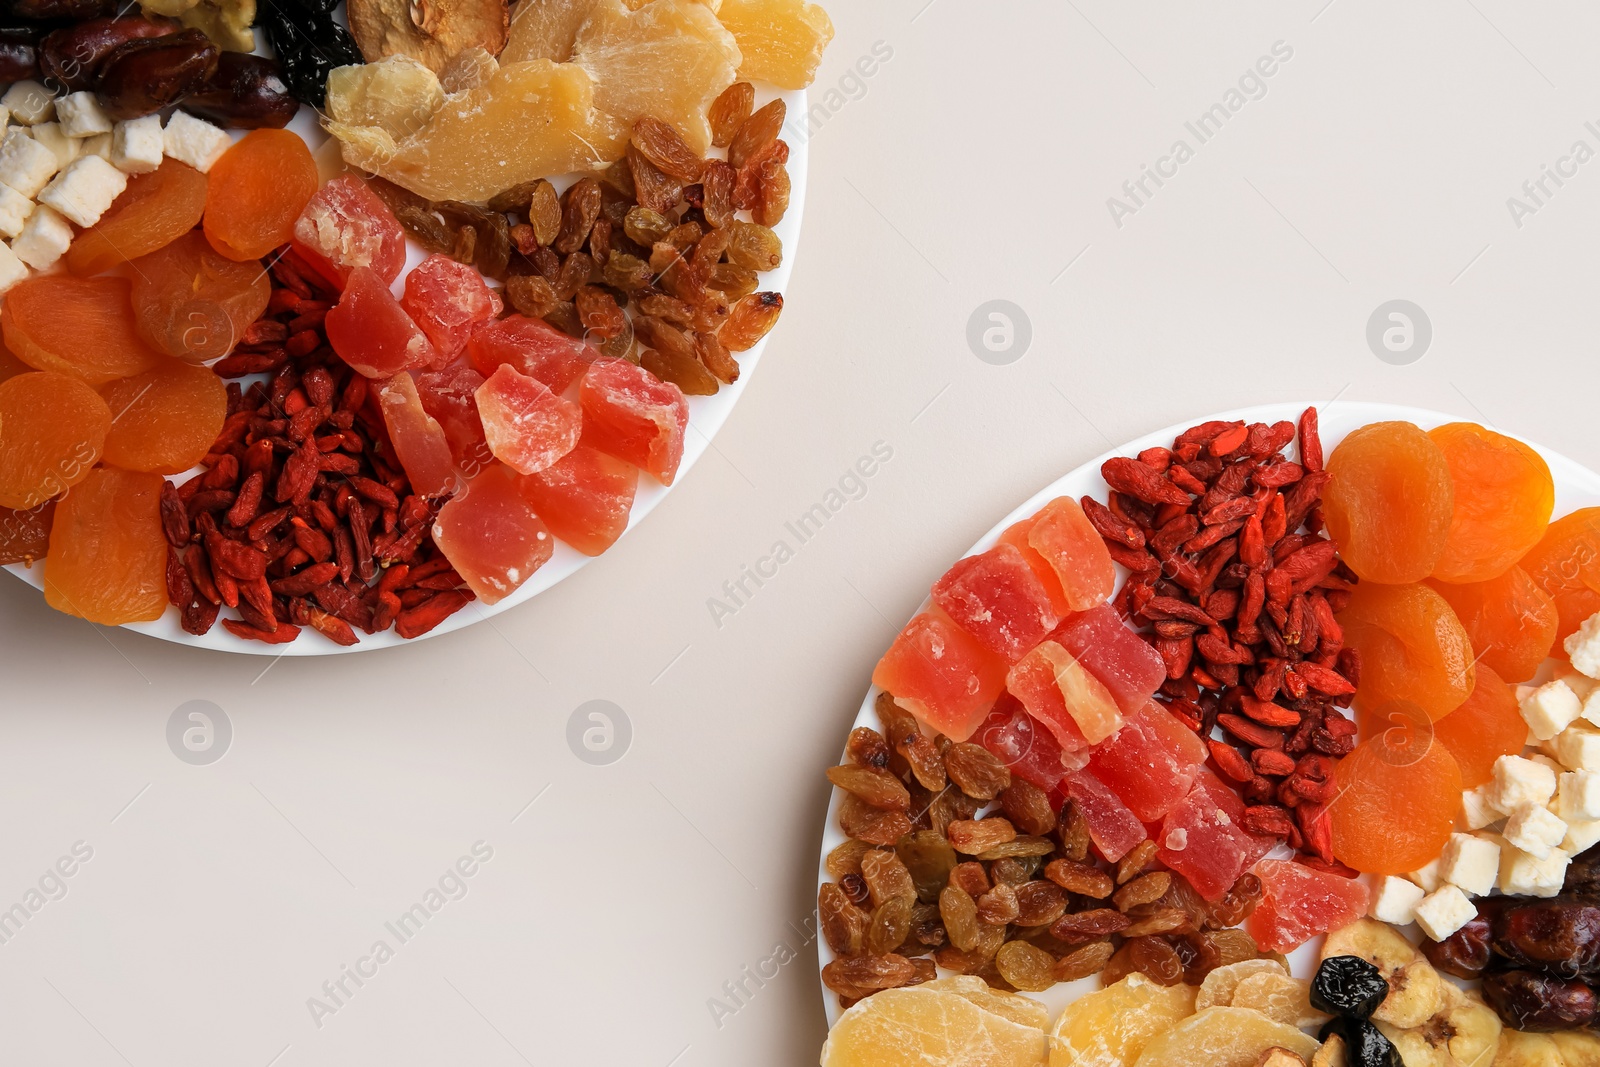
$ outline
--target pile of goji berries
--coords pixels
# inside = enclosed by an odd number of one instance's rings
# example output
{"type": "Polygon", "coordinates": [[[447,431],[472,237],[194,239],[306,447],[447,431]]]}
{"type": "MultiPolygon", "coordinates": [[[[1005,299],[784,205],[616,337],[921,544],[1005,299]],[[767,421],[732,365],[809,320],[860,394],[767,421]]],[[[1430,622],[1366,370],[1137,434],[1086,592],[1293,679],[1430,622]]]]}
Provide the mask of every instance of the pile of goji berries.
{"type": "Polygon", "coordinates": [[[271,267],[274,287],[268,310],[215,369],[223,377],[270,373],[247,388],[230,382],[228,417],[198,476],[179,486],[164,484],[160,511],[169,547],[167,591],[188,633],[207,634],[226,605],[241,617],[220,622],[237,637],[278,644],[294,641],[305,626],[344,646],[358,643],[357,630],[370,634],[393,628],[405,639],[427,633],[475,597],[431,540],[431,527],[443,500],[413,495],[367,380],[336,357],[322,332],[326,311],[339,299],[285,253],[271,267]]]}
{"type": "Polygon", "coordinates": [[[1214,769],[1237,786],[1246,804],[1244,828],[1284,839],[1311,865],[1350,873],[1333,860],[1325,809],[1334,794],[1333,768],[1355,745],[1356,725],[1339,710],[1349,706],[1360,676],[1356,650],[1346,647],[1335,614],[1346,605],[1356,579],[1324,532],[1319,503],[1328,481],[1314,407],[1294,423],[1207,422],[1181,433],[1171,446],[1105,462],[1101,473],[1112,490],[1104,504],[1086,496],[1081,503],[1115,560],[1131,572],[1115,603],[1133,625],[1150,627],[1146,635],[1168,669],[1160,696],[1169,709],[1207,740],[1214,769]],[[1299,462],[1288,460],[1282,451],[1299,437],[1299,462]]]}

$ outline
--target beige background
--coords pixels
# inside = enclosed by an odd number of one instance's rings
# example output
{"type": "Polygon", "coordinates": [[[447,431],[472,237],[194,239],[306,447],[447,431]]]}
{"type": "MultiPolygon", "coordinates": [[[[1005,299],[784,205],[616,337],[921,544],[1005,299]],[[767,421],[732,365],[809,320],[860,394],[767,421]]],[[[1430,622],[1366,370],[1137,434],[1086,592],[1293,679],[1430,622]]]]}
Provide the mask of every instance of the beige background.
{"type": "Polygon", "coordinates": [[[1014,504],[1111,443],[1219,409],[1272,400],[1353,398],[1410,402],[1493,423],[1596,465],[1594,319],[1600,160],[1590,160],[1517,226],[1506,201],[1582,139],[1599,149],[1600,73],[1591,61],[1600,15],[1573,2],[1531,8],[1504,0],[1346,0],[1192,6],[1081,0],[856,0],[833,5],[838,32],[812,99],[842,89],[814,137],[807,227],[785,317],[747,394],[706,459],[646,523],[596,565],[493,623],[394,652],[312,661],[205,656],[52,614],[22,582],[0,580],[1,910],[82,840],[94,855],[0,952],[0,1062],[149,1065],[630,1063],[645,1067],[813,1063],[824,1032],[812,948],[806,943],[825,781],[877,655],[944,567],[1014,504]],[[1392,367],[1368,351],[1364,326],[1378,304],[1412,299],[1433,321],[1433,344],[1418,363],[1392,367]],[[210,767],[180,763],[164,739],[168,716],[189,700],[213,701],[233,724],[232,749],[210,767]],[[1032,321],[1032,348],[1006,367],[979,361],[966,343],[967,318],[989,299],[1012,300],[1032,321]],[[592,699],[615,701],[632,721],[631,748],[609,767],[583,763],[567,745],[568,716],[592,699]],[[481,840],[494,854],[407,944],[384,929],[481,840]],[[1280,40],[1294,52],[1205,145],[1184,130],[1280,40]],[[878,441],[893,453],[804,545],[784,526],[820,502],[878,441]],[[318,1028],[306,1002],[382,938],[397,951],[318,1028]],[[1195,153],[1118,228],[1106,202],[1183,137],[1195,153]],[[795,551],[736,612],[714,620],[707,602],[785,539],[795,551]],[[776,976],[735,1003],[723,987],[768,960],[776,976]],[[881,41],[893,56],[859,82],[848,72],[881,41]]]}

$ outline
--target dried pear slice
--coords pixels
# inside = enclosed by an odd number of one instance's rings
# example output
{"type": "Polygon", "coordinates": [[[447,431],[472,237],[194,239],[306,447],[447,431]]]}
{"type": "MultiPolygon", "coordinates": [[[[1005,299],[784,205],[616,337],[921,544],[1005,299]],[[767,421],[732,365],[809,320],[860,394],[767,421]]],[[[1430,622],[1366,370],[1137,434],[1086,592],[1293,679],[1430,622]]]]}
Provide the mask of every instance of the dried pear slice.
{"type": "Polygon", "coordinates": [[[705,114],[711,103],[734,81],[742,59],[738,45],[708,6],[696,0],[655,0],[632,12],[619,0],[601,0],[577,36],[572,59],[593,77],[595,106],[615,118],[623,129],[631,129],[636,120],[647,115],[672,125],[696,153],[704,155],[711,145],[711,130],[705,114]]]}
{"type": "Polygon", "coordinates": [[[825,9],[807,0],[725,0],[717,17],[733,36],[743,54],[739,75],[744,80],[766,80],[784,89],[802,89],[812,84],[826,48],[834,36],[834,27],[825,9]]]}
{"type": "Polygon", "coordinates": [[[404,138],[424,127],[446,101],[438,75],[411,56],[395,55],[375,63],[340,67],[330,72],[327,87],[327,112],[335,122],[348,126],[378,128],[393,138],[404,138]]]}
{"type": "Polygon", "coordinates": [[[350,31],[364,57],[371,63],[398,53],[414,57],[436,72],[462,51],[478,46],[497,56],[507,43],[510,14],[507,0],[349,0],[347,9],[350,31]]]}

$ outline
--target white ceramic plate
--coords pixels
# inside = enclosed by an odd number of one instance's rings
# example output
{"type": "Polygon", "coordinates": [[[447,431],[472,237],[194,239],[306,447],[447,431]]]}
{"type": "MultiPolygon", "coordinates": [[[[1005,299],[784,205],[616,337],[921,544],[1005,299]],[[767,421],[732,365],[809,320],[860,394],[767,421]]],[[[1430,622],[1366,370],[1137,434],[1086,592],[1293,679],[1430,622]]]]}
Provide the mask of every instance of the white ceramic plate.
{"type": "MultiPolygon", "coordinates": [[[[175,609],[170,608],[158,621],[128,624],[123,628],[171,642],[222,651],[271,656],[317,656],[350,653],[412,644],[392,630],[373,635],[361,634],[358,645],[342,647],[314,633],[306,633],[289,645],[273,645],[236,638],[219,624],[203,637],[184,632],[175,609]]],[[[786,293],[798,244],[807,183],[808,155],[806,139],[793,133],[803,123],[808,103],[806,91],[777,91],[757,85],[757,107],[776,97],[784,100],[792,120],[783,133],[790,144],[788,168],[792,182],[791,207],[775,230],[783,242],[784,258],[779,268],[761,275],[761,289],[786,293]]],[[[674,482],[680,485],[711,445],[712,439],[728,418],[755,371],[771,334],[739,357],[740,379],[712,396],[688,397],[689,423],[683,457],[674,482]]],[[[446,634],[512,609],[540,594],[589,563],[591,559],[557,539],[553,558],[509,597],[492,606],[473,601],[424,637],[446,634]]],[[[629,533],[664,499],[670,489],[642,473],[628,528],[629,533]]],[[[310,108],[303,107],[289,128],[302,135],[319,157],[328,140],[310,108]]],[[[37,589],[42,589],[42,569],[16,565],[4,568],[37,589]]],[[[410,241],[408,271],[425,257],[415,243],[410,241]]],[[[555,182],[563,189],[575,176],[555,182]]],[[[41,601],[39,610],[51,610],[41,601]]]]}
{"type": "MultiPolygon", "coordinates": [[[[1189,427],[1212,419],[1257,422],[1295,421],[1310,403],[1266,405],[1196,418],[1149,434],[1094,459],[1058,479],[1015,509],[973,546],[967,556],[992,549],[1000,533],[1014,523],[1035,513],[1047,502],[1063,495],[1077,499],[1089,494],[1103,500],[1109,489],[1099,473],[1104,460],[1117,456],[1132,456],[1149,447],[1170,447],[1177,434],[1189,427]]],[[[1320,427],[1326,455],[1350,432],[1361,426],[1380,421],[1407,420],[1425,429],[1462,419],[1434,411],[1377,403],[1338,402],[1319,408],[1320,427]]],[[[1555,516],[1560,517],[1582,507],[1600,505],[1600,475],[1532,442],[1526,442],[1544,456],[1552,473],[1556,490],[1555,516]]],[[[1060,984],[1042,993],[1028,994],[1046,1005],[1053,1019],[1069,1002],[1100,987],[1096,976],[1073,983],[1060,984]]],[[[828,853],[846,839],[837,823],[842,792],[836,788],[830,797],[818,870],[818,887],[830,880],[824,864],[828,853]]],[[[1296,976],[1310,977],[1315,965],[1315,940],[1289,956],[1296,976]]],[[[872,686],[850,728],[880,726],[873,708],[879,689],[872,686]]],[[[837,995],[822,986],[823,1002],[830,1028],[841,1014],[837,995]]],[[[818,937],[819,966],[824,966],[835,958],[825,941],[818,937]]],[[[927,601],[917,611],[926,610],[927,601]]]]}

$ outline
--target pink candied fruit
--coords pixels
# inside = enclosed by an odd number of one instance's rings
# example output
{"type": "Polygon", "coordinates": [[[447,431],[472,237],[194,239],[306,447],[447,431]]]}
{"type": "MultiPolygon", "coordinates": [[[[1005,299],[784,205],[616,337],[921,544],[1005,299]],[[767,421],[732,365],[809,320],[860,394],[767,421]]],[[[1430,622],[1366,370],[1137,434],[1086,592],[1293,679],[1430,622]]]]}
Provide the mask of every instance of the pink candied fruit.
{"type": "Polygon", "coordinates": [[[686,398],[677,385],[661,381],[647,370],[626,360],[608,359],[593,363],[584,374],[580,388],[586,442],[606,453],[633,463],[665,484],[671,486],[682,458],[688,418],[686,398]]]}
{"type": "Polygon", "coordinates": [[[509,366],[500,366],[476,392],[477,407],[490,451],[500,460],[521,474],[530,475],[547,469],[573,450],[578,442],[582,427],[582,414],[578,405],[557,395],[537,380],[522,374],[509,366]]]}
{"type": "Polygon", "coordinates": [[[413,376],[424,410],[440,425],[449,443],[451,454],[457,466],[470,477],[495,460],[489,450],[476,402],[476,390],[485,383],[485,377],[469,366],[453,365],[442,370],[421,372],[413,376]]]}
{"type": "Polygon", "coordinates": [[[1004,685],[1005,665],[936,609],[915,617],[896,638],[873,671],[872,682],[890,694],[925,725],[957,742],[966,741],[982,721],[1004,685]]]}
{"type": "Polygon", "coordinates": [[[1031,516],[1015,523],[1001,533],[997,542],[1017,548],[1045,590],[1053,611],[1059,619],[1066,619],[1074,612],[1068,601],[1051,563],[1030,544],[1029,537],[1037,521],[1037,516],[1031,516]]]}
{"type": "Polygon", "coordinates": [[[1043,639],[1059,621],[1043,585],[1029,567],[1021,552],[1014,545],[1002,544],[986,552],[959,560],[933,587],[932,599],[959,625],[991,651],[1013,663],[1043,639]]]}
{"type": "Polygon", "coordinates": [[[490,288],[476,268],[441,254],[432,254],[406,276],[401,304],[433,344],[442,363],[450,363],[465,350],[469,338],[477,326],[498,316],[503,309],[500,297],[490,288]]]}
{"type": "Polygon", "coordinates": [[[1116,794],[1087,769],[1071,775],[1065,780],[1066,794],[1074,800],[1086,823],[1091,840],[1102,857],[1109,862],[1116,862],[1148,838],[1144,825],[1116,794]]]}
{"type": "Polygon", "coordinates": [[[1089,768],[1145,823],[1157,822],[1186,797],[1200,767],[1208,756],[1203,742],[1163,707],[1151,700],[1118,732],[1093,750],[1089,768]]]}
{"type": "Polygon", "coordinates": [[[426,412],[415,382],[409,374],[401,373],[375,384],[376,396],[391,442],[414,491],[421,496],[438,496],[453,492],[458,486],[459,480],[447,439],[438,422],[426,412]]]}
{"type": "Polygon", "coordinates": [[[328,182],[311,199],[293,227],[293,248],[306,263],[328,282],[340,288],[355,268],[370,268],[387,284],[398,278],[407,258],[403,228],[390,209],[358,176],[345,175],[328,182]]]}
{"type": "Polygon", "coordinates": [[[326,314],[325,329],[330,346],[351,367],[369,378],[386,378],[407,370],[437,366],[437,354],[432,344],[391,293],[387,283],[370,268],[359,267],[351,271],[340,302],[326,314]]]}
{"type": "Polygon", "coordinates": [[[483,603],[493,605],[511,594],[551,558],[554,548],[553,535],[521,495],[514,472],[498,463],[477,474],[464,491],[450,499],[440,511],[433,529],[434,539],[447,559],[483,603]]]}
{"type": "Polygon", "coordinates": [[[1000,759],[1015,777],[1019,777],[1048,792],[1056,787],[1066,775],[1080,769],[1086,763],[1083,753],[1066,753],[1051,733],[1029,714],[1015,697],[1003,693],[971,739],[1000,759]]]}
{"type": "Polygon", "coordinates": [[[1083,611],[1102,603],[1110,597],[1116,581],[1113,562],[1103,540],[1077,501],[1069,497],[1061,497],[1050,502],[1035,516],[1036,520],[1028,535],[1029,543],[1050,565],[1058,578],[1067,603],[1075,611],[1083,611]]]}
{"type": "Polygon", "coordinates": [[[480,325],[468,339],[467,352],[474,366],[485,375],[492,375],[499,366],[508,365],[528,376],[539,380],[555,393],[563,393],[583,375],[595,358],[596,350],[583,342],[569,336],[542,320],[514,314],[505,318],[480,325]]]}
{"type": "Polygon", "coordinates": [[[1221,900],[1245,870],[1269,850],[1274,841],[1247,833],[1238,824],[1245,807],[1237,795],[1204,767],[1197,769],[1189,793],[1166,814],[1156,838],[1161,862],[1184,876],[1206,900],[1221,900]]]}
{"type": "Polygon", "coordinates": [[[1149,643],[1129,627],[1114,608],[1101,604],[1077,614],[1060,626],[1050,637],[1065,648],[1104,684],[1125,714],[1132,715],[1141,709],[1166,679],[1167,673],[1162,660],[1149,643]]]}
{"type": "Polygon", "coordinates": [[[1263,897],[1247,921],[1247,929],[1263,950],[1288,953],[1313,937],[1346,926],[1365,915],[1369,904],[1369,891],[1360,881],[1310,867],[1293,860],[1262,860],[1254,868],[1263,885],[1263,897]]]}
{"type": "Polygon", "coordinates": [[[520,479],[523,496],[558,538],[588,556],[597,556],[607,549],[626,531],[637,488],[639,471],[634,465],[581,444],[547,469],[520,479]]]}
{"type": "Polygon", "coordinates": [[[1030,713],[1052,731],[1063,748],[1071,751],[1099,744],[1123,726],[1124,718],[1108,690],[1060,645],[1052,641],[1045,641],[1037,646],[1009,669],[1006,688],[1020,700],[1030,713]]]}

